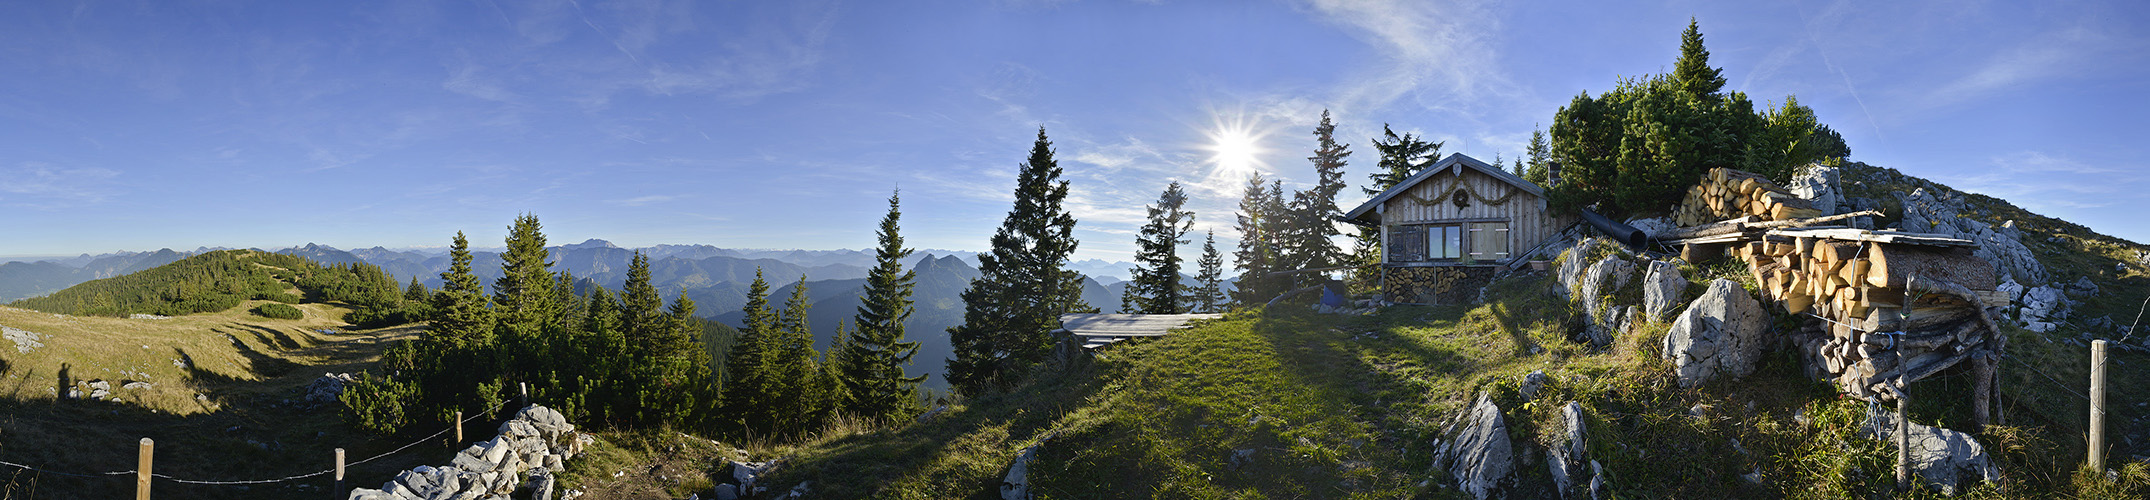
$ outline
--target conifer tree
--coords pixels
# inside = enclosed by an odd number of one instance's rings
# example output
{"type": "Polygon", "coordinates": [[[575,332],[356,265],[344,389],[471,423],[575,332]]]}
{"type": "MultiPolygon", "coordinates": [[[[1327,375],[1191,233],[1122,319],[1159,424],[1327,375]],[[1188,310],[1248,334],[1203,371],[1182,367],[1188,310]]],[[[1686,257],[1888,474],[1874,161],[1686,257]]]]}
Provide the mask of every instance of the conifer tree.
{"type": "Polygon", "coordinates": [[[1041,126],[1029,158],[1018,171],[1014,205],[991,240],[992,251],[980,255],[980,275],[962,295],[965,303],[965,323],[948,329],[956,358],[948,361],[947,377],[956,390],[974,394],[1005,381],[1026,367],[1043,360],[1051,347],[1050,331],[1058,327],[1058,315],[1071,311],[1094,310],[1080,300],[1081,274],[1064,268],[1065,260],[1077,249],[1078,241],[1071,235],[1076,221],[1062,206],[1068,194],[1068,182],[1060,179],[1062,171],[1054,159],[1051,144],[1041,126]]]}
{"type": "Polygon", "coordinates": [[[906,376],[905,370],[917,352],[920,343],[905,341],[905,322],[914,311],[912,296],[917,273],[903,269],[903,260],[912,254],[912,249],[904,248],[900,228],[900,200],[898,192],[889,198],[889,210],[877,229],[876,265],[870,272],[862,299],[855,316],[856,331],[846,335],[841,324],[830,357],[836,360],[844,397],[843,409],[862,418],[883,420],[906,416],[916,411],[918,385],[926,375],[906,376]]]}
{"type": "MultiPolygon", "coordinates": [[[[1335,204],[1335,198],[1345,186],[1342,175],[1349,154],[1348,145],[1337,143],[1333,137],[1335,127],[1326,109],[1313,133],[1317,139],[1316,154],[1308,159],[1314,164],[1316,183],[1309,189],[1295,192],[1288,209],[1290,220],[1285,235],[1280,269],[1289,271],[1337,266],[1345,261],[1345,257],[1331,239],[1341,234],[1335,226],[1334,218],[1342,214],[1335,204]]],[[[1323,279],[1320,273],[1302,273],[1293,275],[1295,282],[1310,282],[1323,279]]]]}
{"type": "Polygon", "coordinates": [[[1156,204],[1147,207],[1148,222],[1141,229],[1137,242],[1138,250],[1135,257],[1139,266],[1130,269],[1131,280],[1123,295],[1123,309],[1132,308],[1129,312],[1147,314],[1179,314],[1185,312],[1187,294],[1180,282],[1181,259],[1177,252],[1178,246],[1188,242],[1184,235],[1193,228],[1194,214],[1183,209],[1186,201],[1185,190],[1174,180],[1164,190],[1156,204]]]}
{"type": "Polygon", "coordinates": [[[1676,62],[1672,78],[1679,88],[1694,96],[1700,97],[1716,95],[1727,82],[1720,69],[1710,66],[1709,53],[1704,46],[1704,37],[1699,31],[1697,20],[1690,18],[1690,24],[1682,35],[1681,54],[1676,62]]]}
{"type": "Polygon", "coordinates": [[[432,291],[419,281],[418,277],[413,275],[406,289],[404,297],[405,303],[416,304],[427,304],[431,302],[432,291]]]}
{"type": "MultiPolygon", "coordinates": [[[[1440,157],[1440,150],[1445,143],[1427,141],[1413,133],[1396,134],[1388,124],[1384,124],[1383,136],[1372,140],[1372,144],[1379,156],[1377,172],[1369,174],[1370,184],[1361,190],[1370,198],[1397,185],[1440,157]]],[[[1352,274],[1352,289],[1366,292],[1375,287],[1380,269],[1375,266],[1382,262],[1385,249],[1380,248],[1381,236],[1378,228],[1359,227],[1356,235],[1352,263],[1359,266],[1352,274]]]]}
{"type": "Polygon", "coordinates": [[[504,275],[493,282],[494,300],[501,325],[512,337],[520,341],[533,337],[543,330],[556,325],[558,300],[553,294],[557,276],[552,272],[545,237],[541,232],[542,226],[534,214],[523,214],[515,220],[506,239],[506,251],[501,255],[504,275]]]}
{"type": "Polygon", "coordinates": [[[1214,230],[1206,235],[1201,256],[1197,262],[1198,270],[1197,279],[1198,285],[1191,295],[1188,310],[1199,313],[1214,313],[1223,312],[1228,299],[1222,291],[1223,272],[1221,256],[1215,246],[1214,230]]]}
{"type": "Polygon", "coordinates": [[[770,431],[780,435],[795,435],[812,429],[820,424],[831,406],[834,387],[817,359],[821,357],[815,349],[808,314],[811,305],[808,299],[806,277],[801,275],[778,318],[778,327],[771,343],[775,357],[767,367],[774,374],[775,388],[772,406],[774,421],[770,431]]]}
{"type": "Polygon", "coordinates": [[[1534,130],[1526,153],[1527,161],[1520,176],[1529,181],[1544,188],[1550,188],[1549,181],[1550,148],[1544,130],[1534,130]]]}
{"type": "Polygon", "coordinates": [[[1259,173],[1250,175],[1239,204],[1236,228],[1240,235],[1235,254],[1235,267],[1242,271],[1238,281],[1237,300],[1242,304],[1250,306],[1267,300],[1283,292],[1281,281],[1265,275],[1278,270],[1279,237],[1284,220],[1280,210],[1272,207],[1272,192],[1259,173]]]}
{"type": "Polygon", "coordinates": [[[436,316],[428,330],[428,336],[439,341],[443,347],[454,349],[474,349],[489,348],[493,343],[493,311],[479,279],[472,272],[472,255],[469,251],[466,237],[459,231],[453,241],[450,251],[451,267],[440,275],[444,282],[442,290],[434,295],[436,316]]]}
{"type": "Polygon", "coordinates": [[[769,288],[758,267],[756,277],[750,286],[744,308],[744,322],[726,363],[728,376],[722,387],[722,405],[731,417],[731,426],[742,433],[769,433],[776,422],[770,405],[775,399],[780,375],[771,371],[771,362],[778,354],[775,348],[776,320],[767,300],[769,288]]]}

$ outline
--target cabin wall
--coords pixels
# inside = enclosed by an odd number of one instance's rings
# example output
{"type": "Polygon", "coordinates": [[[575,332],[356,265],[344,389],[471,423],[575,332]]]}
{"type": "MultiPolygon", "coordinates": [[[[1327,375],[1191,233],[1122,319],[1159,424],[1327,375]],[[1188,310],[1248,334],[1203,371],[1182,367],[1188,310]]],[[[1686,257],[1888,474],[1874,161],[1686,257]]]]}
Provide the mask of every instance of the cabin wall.
{"type": "Polygon", "coordinates": [[[1518,258],[1562,228],[1553,218],[1548,217],[1545,199],[1496,178],[1461,166],[1433,175],[1404,193],[1384,202],[1382,217],[1385,225],[1423,224],[1444,221],[1484,221],[1507,220],[1510,232],[1509,250],[1518,258]],[[1468,193],[1468,205],[1460,209],[1452,202],[1458,188],[1468,193]]]}

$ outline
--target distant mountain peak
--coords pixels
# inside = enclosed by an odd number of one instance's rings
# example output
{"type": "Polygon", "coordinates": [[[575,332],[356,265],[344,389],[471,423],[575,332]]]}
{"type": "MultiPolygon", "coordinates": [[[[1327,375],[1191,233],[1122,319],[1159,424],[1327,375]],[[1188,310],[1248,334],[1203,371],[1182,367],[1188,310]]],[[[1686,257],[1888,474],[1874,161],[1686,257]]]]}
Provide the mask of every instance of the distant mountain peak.
{"type": "Polygon", "coordinates": [[[577,249],[598,248],[620,248],[607,240],[592,238],[580,243],[560,246],[561,248],[573,250],[577,249]]]}

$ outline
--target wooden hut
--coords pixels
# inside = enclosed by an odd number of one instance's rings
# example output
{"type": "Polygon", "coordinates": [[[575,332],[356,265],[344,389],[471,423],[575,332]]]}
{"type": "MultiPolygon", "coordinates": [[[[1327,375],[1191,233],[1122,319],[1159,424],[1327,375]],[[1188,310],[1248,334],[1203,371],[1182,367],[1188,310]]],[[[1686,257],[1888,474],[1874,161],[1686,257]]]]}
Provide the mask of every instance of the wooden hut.
{"type": "Polygon", "coordinates": [[[1346,213],[1346,222],[1380,228],[1384,258],[1381,275],[1383,294],[1388,301],[1404,303],[1454,303],[1469,300],[1500,266],[1518,267],[1574,221],[1574,216],[1555,216],[1548,211],[1544,188],[1494,166],[1462,154],[1450,154],[1346,213]]]}

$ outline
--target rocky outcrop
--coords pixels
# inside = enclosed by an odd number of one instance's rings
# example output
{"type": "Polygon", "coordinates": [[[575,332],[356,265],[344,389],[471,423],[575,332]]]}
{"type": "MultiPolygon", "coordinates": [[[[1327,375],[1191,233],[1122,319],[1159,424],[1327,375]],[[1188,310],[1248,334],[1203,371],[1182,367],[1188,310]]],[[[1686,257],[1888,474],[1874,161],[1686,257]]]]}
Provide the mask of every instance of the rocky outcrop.
{"type": "Polygon", "coordinates": [[[1840,186],[1841,177],[1839,168],[1817,164],[1813,164],[1800,170],[1786,187],[1794,196],[1808,201],[1813,208],[1821,211],[1821,217],[1844,212],[1842,205],[1847,201],[1840,186]]]}
{"type": "MultiPolygon", "coordinates": [[[[1954,495],[1960,485],[1969,480],[2000,481],[1999,469],[1980,444],[1968,434],[1947,429],[1911,423],[1907,429],[1909,436],[1909,456],[1912,469],[1921,480],[1948,495],[1954,495]]],[[[1867,436],[1890,443],[1892,449],[1896,442],[1895,433],[1900,420],[1895,412],[1876,408],[1870,410],[1867,423],[1862,430],[1867,436]]]]}
{"type": "Polygon", "coordinates": [[[2022,306],[2019,310],[2018,317],[2025,329],[2037,332],[2048,332],[2057,327],[2057,323],[2067,318],[2070,300],[2061,289],[2051,286],[2039,286],[2024,291],[2020,300],[2022,306]]]}
{"type": "Polygon", "coordinates": [[[1640,231],[1653,238],[1657,235],[1679,228],[1677,224],[1668,217],[1652,217],[1650,218],[1640,218],[1630,219],[1624,223],[1640,231]]]}
{"type": "Polygon", "coordinates": [[[1563,498],[1584,498],[1583,492],[1577,491],[1578,486],[1589,487],[1592,491],[1588,498],[1597,498],[1595,491],[1602,488],[1590,485],[1603,483],[1595,472],[1596,464],[1586,458],[1586,425],[1583,418],[1583,411],[1579,402],[1571,401],[1563,406],[1560,422],[1561,428],[1558,439],[1549,451],[1548,467],[1557,493],[1563,498]],[[1586,473],[1583,466],[1587,463],[1592,466],[1593,471],[1586,473]]]}
{"type": "Polygon", "coordinates": [[[41,342],[45,337],[36,333],[10,327],[0,326],[0,336],[14,343],[19,353],[26,354],[45,345],[41,342]]]}
{"type": "Polygon", "coordinates": [[[1032,484],[1028,476],[1028,469],[1031,463],[1035,461],[1040,449],[1045,443],[1045,438],[1040,441],[1020,451],[1010,466],[1009,470],[999,488],[999,495],[1004,500],[1029,500],[1033,498],[1032,484]]]}
{"type": "Polygon", "coordinates": [[[356,377],[349,373],[325,373],[301,389],[303,403],[310,408],[333,403],[337,401],[347,384],[354,382],[356,377]]]}
{"type": "Polygon", "coordinates": [[[1600,238],[1591,237],[1580,240],[1574,245],[1561,253],[1561,264],[1558,270],[1559,292],[1564,298],[1572,295],[1571,291],[1579,288],[1579,283],[1588,267],[1593,264],[1591,257],[1600,252],[1600,247],[1616,247],[1618,246],[1600,238]]]}
{"type": "Polygon", "coordinates": [[[1761,353],[1769,317],[1758,301],[1736,283],[1725,279],[1711,281],[1708,289],[1677,318],[1664,340],[1663,356],[1675,363],[1678,382],[1684,387],[1694,387],[1722,377],[1742,377],[1752,372],[1756,361],[1761,353]]]}
{"type": "Polygon", "coordinates": [[[2022,234],[2011,220],[1997,228],[1976,220],[1963,218],[1956,215],[1970,210],[1959,195],[1932,192],[1922,187],[1908,194],[1896,193],[1903,208],[1902,227],[1904,231],[1938,233],[1973,241],[1980,245],[1972,255],[1994,263],[1998,274],[2028,286],[2043,285],[2048,279],[2046,270],[2033,253],[2021,242],[2022,234]]]}
{"type": "Polygon", "coordinates": [[[1590,321],[1590,329],[1587,333],[1591,343],[1601,346],[1609,343],[1621,329],[1620,311],[1607,302],[1609,296],[1634,279],[1636,265],[1618,254],[1601,259],[1589,266],[1582,276],[1578,294],[1590,321]]]}
{"type": "Polygon", "coordinates": [[[1475,403],[1455,425],[1462,425],[1460,432],[1446,433],[1453,436],[1452,443],[1441,443],[1436,446],[1437,467],[1444,467],[1457,482],[1458,489],[1471,497],[1483,500],[1507,491],[1513,485],[1514,453],[1502,412],[1486,394],[1481,394],[1475,403]]]}
{"type": "Polygon", "coordinates": [[[557,412],[542,406],[533,405],[518,412],[514,418],[502,424],[498,435],[491,440],[474,445],[454,455],[451,465],[438,467],[422,466],[400,473],[380,489],[355,488],[347,498],[351,500],[507,500],[518,491],[529,491],[521,498],[552,499],[555,484],[553,473],[564,469],[565,461],[577,456],[591,440],[586,434],[581,434],[557,412]]]}
{"type": "Polygon", "coordinates": [[[1669,261],[1657,260],[1649,263],[1642,283],[1644,294],[1642,313],[1647,321],[1663,322],[1676,311],[1681,297],[1689,283],[1682,275],[1677,266],[1669,261]]]}

